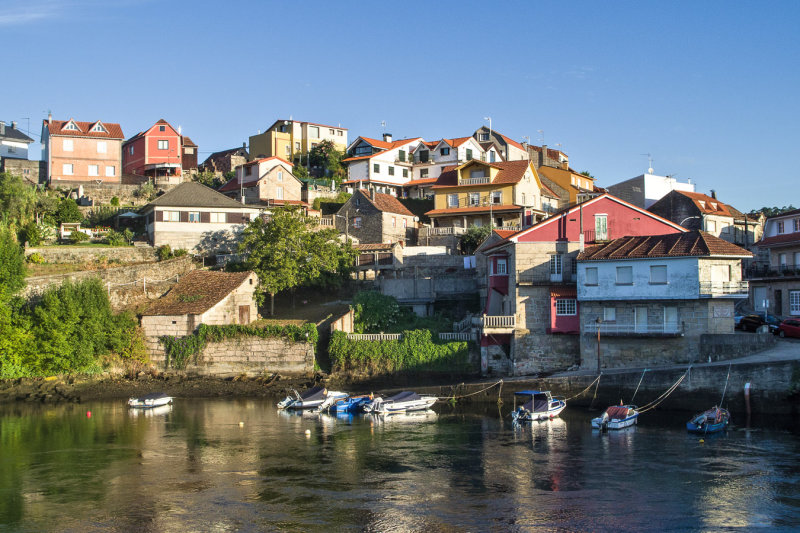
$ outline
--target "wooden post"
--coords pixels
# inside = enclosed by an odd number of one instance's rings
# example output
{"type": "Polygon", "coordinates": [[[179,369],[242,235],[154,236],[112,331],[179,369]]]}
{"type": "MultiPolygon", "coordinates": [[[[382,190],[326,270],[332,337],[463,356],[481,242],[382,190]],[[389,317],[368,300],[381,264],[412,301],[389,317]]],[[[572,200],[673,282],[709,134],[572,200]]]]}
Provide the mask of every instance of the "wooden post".
{"type": "Polygon", "coordinates": [[[598,317],[597,320],[597,356],[598,374],[601,370],[601,362],[600,339],[600,331],[602,319],[598,317]]]}

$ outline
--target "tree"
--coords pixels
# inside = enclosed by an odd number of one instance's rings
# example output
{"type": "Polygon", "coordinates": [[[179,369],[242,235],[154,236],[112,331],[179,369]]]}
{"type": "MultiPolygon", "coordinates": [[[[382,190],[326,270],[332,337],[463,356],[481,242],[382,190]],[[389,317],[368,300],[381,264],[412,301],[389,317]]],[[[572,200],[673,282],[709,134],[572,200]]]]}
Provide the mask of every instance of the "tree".
{"type": "Polygon", "coordinates": [[[294,176],[302,181],[306,181],[309,177],[308,169],[300,164],[298,164],[294,166],[293,171],[294,176]]]}
{"type": "Polygon", "coordinates": [[[341,165],[341,161],[344,157],[344,152],[338,150],[333,142],[329,140],[323,140],[310,150],[309,157],[310,166],[319,167],[324,167],[326,175],[332,176],[336,180],[340,180],[344,173],[344,169],[341,165]]]}
{"type": "Polygon", "coordinates": [[[57,225],[65,223],[81,222],[84,217],[77,204],[72,198],[63,198],[59,203],[58,207],[55,214],[55,221],[57,225]]]}
{"type": "MultiPolygon", "coordinates": [[[[246,256],[245,266],[257,273],[262,288],[270,297],[270,314],[274,314],[274,296],[278,292],[304,285],[321,284],[328,285],[347,275],[355,261],[356,253],[348,243],[342,244],[338,239],[338,233],[332,229],[316,230],[315,224],[295,208],[275,209],[268,221],[263,218],[257,218],[246,227],[238,250],[246,256]]],[[[264,293],[257,294],[259,303],[263,303],[264,293]]]]}
{"type": "Polygon", "coordinates": [[[771,217],[779,215],[789,211],[797,209],[791,204],[790,205],[781,207],[776,206],[772,207],[768,207],[766,206],[759,209],[754,210],[749,213],[750,215],[757,216],[762,213],[767,217],[771,217]]]}
{"type": "Polygon", "coordinates": [[[213,172],[208,171],[204,172],[198,172],[192,176],[192,180],[199,183],[211,188],[217,189],[224,183],[222,179],[213,172]]]}
{"type": "Polygon", "coordinates": [[[588,170],[585,170],[579,173],[582,175],[588,177],[592,179],[596,179],[595,178],[588,170]]]}
{"type": "Polygon", "coordinates": [[[462,252],[470,256],[490,234],[491,230],[490,226],[479,226],[471,225],[460,238],[460,243],[462,252]]]}
{"type": "Polygon", "coordinates": [[[0,224],[0,306],[4,307],[14,294],[24,286],[25,270],[25,263],[24,252],[16,239],[13,231],[6,224],[0,224]]]}
{"type": "Polygon", "coordinates": [[[36,205],[36,193],[34,188],[24,182],[19,176],[6,172],[0,174],[0,210],[5,216],[7,221],[20,225],[30,221],[33,217],[34,209],[36,205]]]}

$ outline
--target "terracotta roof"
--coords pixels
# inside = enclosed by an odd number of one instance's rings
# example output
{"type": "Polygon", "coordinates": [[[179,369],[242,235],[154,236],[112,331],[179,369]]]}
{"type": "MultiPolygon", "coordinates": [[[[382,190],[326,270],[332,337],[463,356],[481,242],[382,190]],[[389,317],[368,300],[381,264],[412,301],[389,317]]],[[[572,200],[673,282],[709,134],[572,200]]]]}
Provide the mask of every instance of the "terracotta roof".
{"type": "Polygon", "coordinates": [[[675,190],[675,193],[683,195],[691,199],[699,211],[705,214],[712,214],[726,216],[733,216],[727,205],[714,198],[701,193],[675,190]],[[712,203],[716,205],[716,209],[712,207],[712,203]],[[701,205],[702,201],[705,205],[701,205]]]}
{"type": "Polygon", "coordinates": [[[380,211],[414,217],[413,213],[406,208],[397,198],[391,195],[382,193],[375,193],[375,199],[372,198],[370,191],[362,189],[361,190],[362,195],[380,211]]]}
{"type": "Polygon", "coordinates": [[[500,238],[505,239],[518,232],[515,230],[503,230],[495,229],[493,233],[497,234],[500,238]]]}
{"type": "Polygon", "coordinates": [[[246,281],[253,272],[249,271],[231,273],[218,271],[194,270],[183,276],[175,286],[164,296],[154,302],[143,312],[143,316],[166,315],[171,316],[191,314],[195,315],[204,313],[217,304],[246,281]]]}
{"type": "Polygon", "coordinates": [[[437,182],[438,178],[423,178],[421,179],[411,180],[407,182],[402,185],[403,187],[424,185],[433,184],[437,182]]]}
{"type": "Polygon", "coordinates": [[[800,232],[784,234],[764,238],[754,244],[758,246],[764,247],[786,245],[800,243],[800,232]]]}
{"type": "Polygon", "coordinates": [[[374,244],[358,244],[352,245],[353,249],[364,252],[369,251],[391,251],[399,243],[378,243],[374,244]]]}
{"type": "Polygon", "coordinates": [[[185,182],[147,204],[145,207],[155,206],[162,207],[196,207],[245,208],[246,206],[234,200],[211,188],[196,182],[185,182]]]}
{"type": "Polygon", "coordinates": [[[483,206],[478,206],[458,208],[454,208],[436,209],[426,212],[425,215],[429,216],[465,214],[474,213],[504,212],[521,210],[522,206],[511,204],[501,205],[483,206]]]}
{"type": "Polygon", "coordinates": [[[365,141],[372,146],[383,149],[382,151],[367,155],[347,158],[342,160],[342,162],[348,162],[369,159],[383,153],[388,150],[401,147],[410,143],[421,139],[420,137],[405,139],[389,142],[382,141],[375,139],[367,138],[362,136],[358,138],[365,141]]]}
{"type": "Polygon", "coordinates": [[[507,144],[514,146],[520,149],[521,150],[525,151],[525,148],[519,143],[495,131],[494,133],[495,133],[501,137],[507,144]]]}
{"type": "MultiPolygon", "coordinates": [[[[531,163],[527,160],[505,161],[490,163],[474,160],[471,162],[496,168],[500,170],[492,181],[485,185],[510,184],[519,183],[531,163]]],[[[443,170],[434,187],[449,187],[458,186],[458,174],[455,166],[447,166],[443,170]]],[[[468,185],[473,188],[476,185],[468,185]]]]}
{"type": "Polygon", "coordinates": [[[115,123],[108,123],[100,121],[86,122],[76,121],[71,119],[66,121],[54,120],[50,121],[44,120],[44,123],[47,127],[50,135],[74,136],[96,138],[101,138],[124,139],[124,135],[119,124],[115,123]],[[67,124],[71,120],[80,130],[62,130],[63,126],[67,124]],[[89,130],[99,122],[108,132],[98,132],[89,130]]]}
{"type": "Polygon", "coordinates": [[[662,235],[625,237],[613,240],[605,244],[589,247],[583,252],[578,255],[578,260],[605,260],[649,258],[692,256],[696,257],[715,256],[753,257],[751,253],[740,247],[700,230],[687,232],[662,235]]]}

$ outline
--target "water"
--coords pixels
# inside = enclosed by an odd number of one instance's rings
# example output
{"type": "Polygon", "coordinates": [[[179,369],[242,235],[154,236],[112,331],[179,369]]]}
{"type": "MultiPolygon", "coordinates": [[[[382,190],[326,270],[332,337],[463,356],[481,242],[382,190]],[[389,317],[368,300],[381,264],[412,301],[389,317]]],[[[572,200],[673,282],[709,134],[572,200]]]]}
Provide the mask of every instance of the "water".
{"type": "Polygon", "coordinates": [[[397,415],[388,419],[300,416],[277,412],[273,403],[256,400],[179,400],[165,413],[130,413],[121,402],[44,407],[9,406],[0,415],[0,531],[606,531],[769,529],[797,530],[800,525],[800,436],[789,427],[733,432],[702,440],[681,429],[689,415],[644,414],[637,428],[602,435],[589,429],[590,412],[567,408],[560,419],[514,430],[507,416],[512,406],[504,406],[501,418],[496,407],[461,410],[438,403],[437,413],[420,416],[397,415]]]}

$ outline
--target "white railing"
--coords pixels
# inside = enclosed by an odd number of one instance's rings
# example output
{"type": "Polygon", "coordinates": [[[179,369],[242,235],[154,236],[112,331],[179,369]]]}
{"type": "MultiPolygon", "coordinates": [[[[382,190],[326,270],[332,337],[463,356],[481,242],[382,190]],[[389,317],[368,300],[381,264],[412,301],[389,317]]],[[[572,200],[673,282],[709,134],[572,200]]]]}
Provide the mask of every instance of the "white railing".
{"type": "Polygon", "coordinates": [[[326,216],[322,216],[324,217],[319,218],[319,225],[322,226],[326,226],[333,227],[334,225],[334,221],[333,217],[326,216]]]}
{"type": "Polygon", "coordinates": [[[504,316],[491,316],[483,315],[480,320],[483,328],[508,328],[513,329],[516,325],[516,315],[504,316]]]}
{"type": "Polygon", "coordinates": [[[430,235],[460,235],[465,233],[467,229],[460,227],[435,227],[431,228],[423,228],[422,233],[423,237],[425,234],[430,235]]]}
{"type": "Polygon", "coordinates": [[[399,333],[395,334],[361,334],[349,333],[346,338],[353,340],[381,341],[401,340],[402,334],[399,333]]]}
{"type": "Polygon", "coordinates": [[[700,288],[699,292],[701,296],[711,297],[718,296],[740,295],[744,297],[748,296],[749,286],[749,281],[734,281],[732,282],[700,282],[700,288]]]}
{"type": "Polygon", "coordinates": [[[583,327],[583,332],[596,334],[599,328],[601,336],[605,334],[614,335],[658,334],[679,334],[683,333],[683,325],[678,323],[650,324],[616,323],[606,323],[604,322],[599,324],[595,323],[586,323],[583,327]]]}
{"type": "Polygon", "coordinates": [[[460,321],[453,323],[453,330],[456,332],[462,332],[470,328],[472,324],[472,317],[473,316],[469,315],[460,321]]]}
{"type": "Polygon", "coordinates": [[[439,333],[439,340],[456,341],[468,341],[473,340],[472,334],[468,332],[455,332],[451,333],[439,333]]]}
{"type": "Polygon", "coordinates": [[[459,179],[459,185],[475,185],[488,184],[492,181],[490,177],[474,177],[476,178],[471,178],[459,179]]]}

